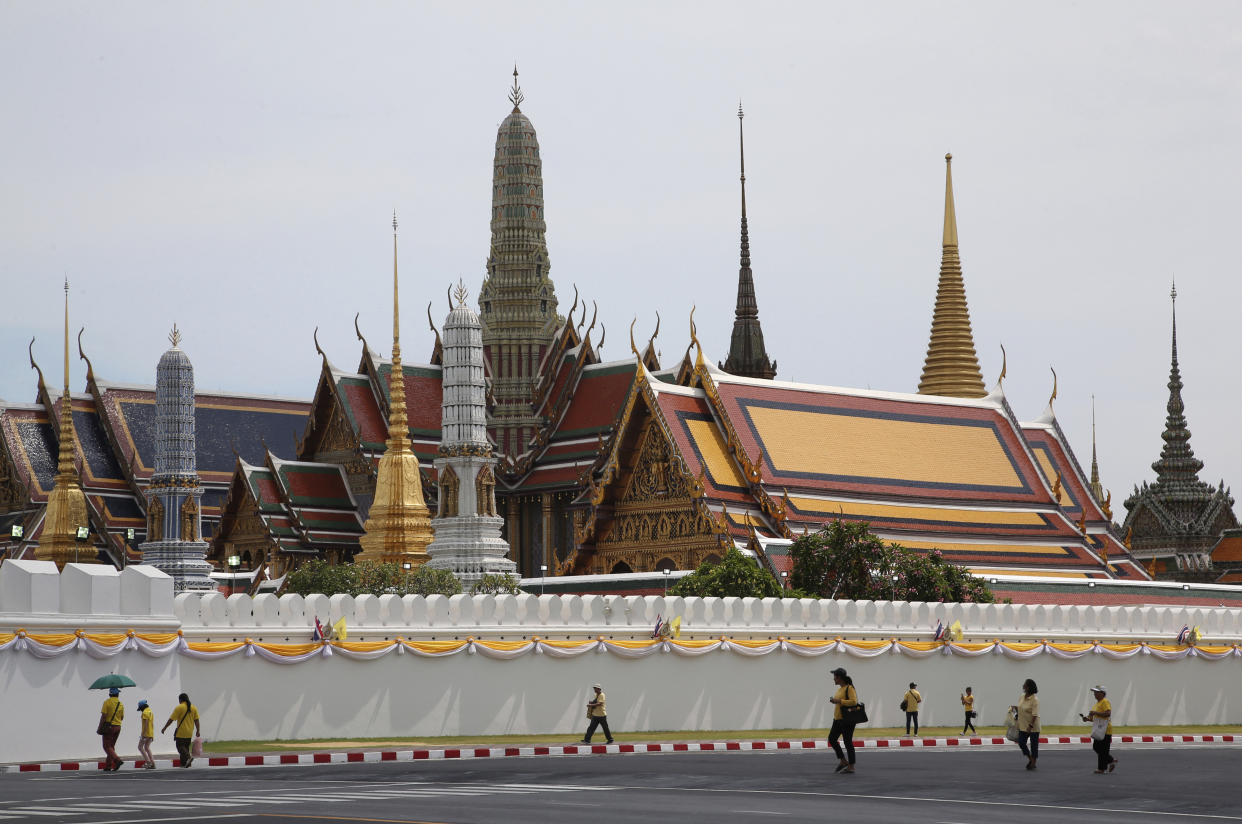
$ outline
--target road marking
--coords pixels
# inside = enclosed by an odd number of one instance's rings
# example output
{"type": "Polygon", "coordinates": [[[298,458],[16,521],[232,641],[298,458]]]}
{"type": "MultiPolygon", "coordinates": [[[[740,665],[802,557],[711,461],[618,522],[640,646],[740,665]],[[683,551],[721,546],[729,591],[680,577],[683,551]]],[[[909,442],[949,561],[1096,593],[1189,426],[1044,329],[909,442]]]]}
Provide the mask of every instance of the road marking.
{"type": "Polygon", "coordinates": [[[752,790],[717,788],[679,787],[657,787],[649,785],[616,788],[649,791],[756,794],[769,795],[786,795],[912,802],[1034,809],[1061,810],[1092,813],[1105,813],[1193,818],[1234,821],[1242,821],[1242,816],[1202,813],[1190,813],[1065,805],[1043,804],[904,796],[887,796],[881,795],[784,790],[752,790]]]}
{"type": "Polygon", "coordinates": [[[756,815],[765,815],[784,816],[789,815],[792,813],[784,812],[757,810],[735,810],[734,813],[742,813],[756,815]]]}
{"type": "MultiPolygon", "coordinates": [[[[379,822],[383,824],[445,824],[442,822],[430,822],[423,820],[393,819],[366,818],[348,817],[316,816],[276,814],[261,814],[261,817],[282,818],[294,818],[300,820],[319,820],[361,822],[379,822]]],[[[107,822],[107,824],[128,824],[123,822],[107,822]]]]}

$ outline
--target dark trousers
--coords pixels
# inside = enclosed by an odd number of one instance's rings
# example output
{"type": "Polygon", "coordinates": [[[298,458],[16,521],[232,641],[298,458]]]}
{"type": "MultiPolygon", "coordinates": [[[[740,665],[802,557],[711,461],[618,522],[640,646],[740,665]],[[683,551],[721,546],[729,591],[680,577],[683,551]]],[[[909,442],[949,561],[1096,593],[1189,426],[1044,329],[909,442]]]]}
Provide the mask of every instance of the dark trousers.
{"type": "Polygon", "coordinates": [[[121,725],[111,725],[106,733],[101,736],[103,749],[105,753],[105,769],[119,768],[123,763],[116,752],[115,746],[120,734],[121,729],[121,725]]]}
{"type": "Polygon", "coordinates": [[[1097,755],[1097,769],[1101,771],[1107,770],[1109,766],[1114,760],[1110,754],[1112,735],[1107,733],[1102,740],[1093,740],[1093,749],[1097,755]]]}
{"type": "Polygon", "coordinates": [[[191,743],[192,739],[176,737],[174,738],[181,765],[184,766],[190,763],[191,759],[191,743]]]}
{"type": "Polygon", "coordinates": [[[1019,731],[1018,745],[1022,753],[1027,756],[1037,760],[1038,756],[1039,734],[1038,732],[1019,731]]]}
{"type": "Polygon", "coordinates": [[[851,765],[855,764],[855,751],[853,739],[855,724],[844,720],[834,719],[830,731],[828,739],[837,757],[848,761],[851,765]],[[844,739],[844,751],[843,753],[841,739],[844,739]]]}
{"type": "Polygon", "coordinates": [[[611,742],[612,738],[606,716],[592,716],[586,733],[583,739],[589,743],[597,727],[602,727],[607,742],[611,742]]]}
{"type": "Polygon", "coordinates": [[[907,734],[911,734],[911,725],[913,722],[913,734],[918,735],[919,724],[918,713],[917,711],[912,712],[908,711],[905,713],[906,717],[906,730],[907,734]]]}
{"type": "Polygon", "coordinates": [[[968,711],[965,715],[964,725],[962,734],[965,735],[968,727],[973,732],[977,732],[977,731],[973,723],[973,717],[972,713],[968,711]]]}

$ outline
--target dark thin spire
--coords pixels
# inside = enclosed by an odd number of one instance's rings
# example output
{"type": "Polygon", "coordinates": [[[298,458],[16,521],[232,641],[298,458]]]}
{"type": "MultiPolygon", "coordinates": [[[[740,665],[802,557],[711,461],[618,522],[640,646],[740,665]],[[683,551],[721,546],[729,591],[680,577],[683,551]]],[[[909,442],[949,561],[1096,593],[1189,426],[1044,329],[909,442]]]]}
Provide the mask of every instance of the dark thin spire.
{"type": "Polygon", "coordinates": [[[741,202],[740,263],[735,319],[728,358],[719,366],[725,371],[736,375],[766,379],[773,379],[776,373],[776,363],[768,360],[758,313],[750,256],[746,202],[744,159],[743,109],[740,101],[738,107],[741,202]]]}
{"type": "Polygon", "coordinates": [[[1157,474],[1157,484],[1172,487],[1182,486],[1197,487],[1202,485],[1197,473],[1203,468],[1203,463],[1195,457],[1189,442],[1191,436],[1184,413],[1185,409],[1182,397],[1183,384],[1181,379],[1177,353],[1176,304],[1177,291],[1174,283],[1170,295],[1172,303],[1172,334],[1170,378],[1168,383],[1169,393],[1165,431],[1161,434],[1164,444],[1159,460],[1151,465],[1157,474]]]}

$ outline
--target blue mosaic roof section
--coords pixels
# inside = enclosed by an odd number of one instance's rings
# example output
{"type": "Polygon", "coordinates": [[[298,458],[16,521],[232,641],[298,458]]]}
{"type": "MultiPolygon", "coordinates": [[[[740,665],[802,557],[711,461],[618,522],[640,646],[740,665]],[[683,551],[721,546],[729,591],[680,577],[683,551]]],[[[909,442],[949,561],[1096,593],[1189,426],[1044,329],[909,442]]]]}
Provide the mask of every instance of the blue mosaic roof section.
{"type": "Polygon", "coordinates": [[[133,498],[129,497],[121,497],[107,496],[104,501],[109,513],[115,518],[144,520],[145,516],[133,498]]]}
{"type": "MultiPolygon", "coordinates": [[[[205,408],[196,409],[196,463],[199,472],[231,473],[235,462],[234,445],[245,462],[261,465],[266,461],[263,446],[264,439],[275,455],[283,459],[295,459],[295,437],[305,429],[306,416],[262,410],[205,408]]],[[[148,403],[120,401],[121,406],[132,438],[145,466],[154,468],[156,405],[148,403]]]]}
{"type": "Polygon", "coordinates": [[[96,478],[117,479],[124,479],[123,473],[101,427],[98,415],[94,412],[74,410],[72,414],[75,431],[82,453],[92,475],[96,478]]]}
{"type": "Polygon", "coordinates": [[[206,489],[201,497],[201,503],[202,507],[206,508],[210,507],[219,508],[223,506],[228,494],[227,490],[206,489]]]}
{"type": "Polygon", "coordinates": [[[51,424],[29,421],[17,421],[15,426],[39,486],[45,491],[51,491],[56,473],[58,452],[51,424]]]}

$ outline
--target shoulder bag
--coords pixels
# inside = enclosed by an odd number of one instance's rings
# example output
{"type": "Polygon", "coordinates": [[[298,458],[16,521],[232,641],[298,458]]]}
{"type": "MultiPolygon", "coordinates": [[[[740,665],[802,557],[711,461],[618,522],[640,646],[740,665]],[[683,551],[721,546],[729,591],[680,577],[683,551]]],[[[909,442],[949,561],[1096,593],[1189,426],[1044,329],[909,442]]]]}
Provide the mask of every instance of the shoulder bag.
{"type": "Polygon", "coordinates": [[[1095,741],[1102,741],[1106,736],[1110,718],[1097,717],[1093,719],[1093,724],[1090,736],[1095,741]]]}
{"type": "MultiPolygon", "coordinates": [[[[854,706],[841,706],[842,720],[853,725],[865,723],[869,720],[867,716],[864,702],[858,701],[854,706]]],[[[855,700],[857,701],[857,692],[851,688],[854,693],[855,700]]]]}
{"type": "Polygon", "coordinates": [[[113,716],[109,721],[105,722],[101,713],[101,718],[97,727],[96,734],[101,736],[109,733],[112,725],[121,706],[118,700],[118,704],[114,711],[113,716]]]}

